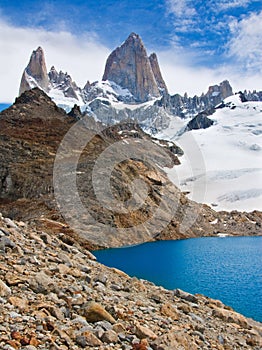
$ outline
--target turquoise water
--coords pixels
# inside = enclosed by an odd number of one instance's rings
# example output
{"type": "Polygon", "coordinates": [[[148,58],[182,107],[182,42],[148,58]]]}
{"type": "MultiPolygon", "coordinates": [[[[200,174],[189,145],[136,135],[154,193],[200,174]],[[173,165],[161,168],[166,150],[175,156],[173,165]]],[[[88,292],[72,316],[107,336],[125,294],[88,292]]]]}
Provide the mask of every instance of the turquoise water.
{"type": "Polygon", "coordinates": [[[144,244],[131,247],[95,251],[94,254],[100,262],[108,266],[118,268],[133,276],[149,280],[168,289],[180,288],[191,293],[200,293],[215,299],[219,299],[239,312],[262,322],[262,237],[237,237],[215,238],[211,237],[174,241],[164,241],[144,244]]]}

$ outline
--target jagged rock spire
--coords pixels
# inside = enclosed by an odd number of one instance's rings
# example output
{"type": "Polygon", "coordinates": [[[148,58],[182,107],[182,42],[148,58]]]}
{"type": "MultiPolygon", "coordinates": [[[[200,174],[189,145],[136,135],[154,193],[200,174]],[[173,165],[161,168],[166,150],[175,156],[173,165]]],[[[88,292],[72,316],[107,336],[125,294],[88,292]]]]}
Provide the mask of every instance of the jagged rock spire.
{"type": "Polygon", "coordinates": [[[49,88],[49,82],[43,49],[40,47],[38,47],[37,50],[34,50],[30,58],[29,64],[28,64],[23,73],[20,85],[19,95],[25,91],[30,89],[34,87],[38,87],[47,92],[48,92],[49,88]]]}
{"type": "Polygon", "coordinates": [[[131,33],[125,42],[119,47],[114,50],[109,56],[107,60],[104,74],[102,79],[112,81],[124,88],[128,89],[133,95],[138,102],[143,102],[148,100],[153,97],[157,97],[161,96],[161,90],[158,85],[158,78],[163,82],[159,67],[154,66],[152,67],[144,45],[138,34],[131,33]],[[157,73],[157,76],[154,75],[154,68],[157,73]]]}
{"type": "Polygon", "coordinates": [[[152,53],[149,57],[149,59],[153,73],[154,75],[159,89],[163,91],[162,92],[167,94],[168,92],[167,87],[162,76],[159,65],[157,57],[158,56],[154,53],[152,53]]]}

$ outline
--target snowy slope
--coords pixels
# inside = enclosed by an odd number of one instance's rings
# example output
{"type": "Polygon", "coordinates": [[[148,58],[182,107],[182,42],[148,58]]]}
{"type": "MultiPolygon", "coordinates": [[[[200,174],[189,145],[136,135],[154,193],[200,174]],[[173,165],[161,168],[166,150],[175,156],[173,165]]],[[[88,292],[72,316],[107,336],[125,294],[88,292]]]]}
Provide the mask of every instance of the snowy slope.
{"type": "Polygon", "coordinates": [[[48,94],[53,101],[60,107],[66,110],[66,112],[69,112],[75,104],[81,107],[81,111],[86,109],[92,101],[97,99],[102,100],[113,106],[114,108],[118,109],[122,109],[126,108],[132,110],[153,105],[157,98],[155,98],[147,102],[141,103],[130,103],[129,100],[132,100],[133,96],[127,89],[124,89],[115,83],[110,81],[97,81],[91,85],[90,90],[86,92],[80,89],[76,91],[77,99],[72,97],[65,96],[64,91],[58,86],[52,86],[48,94]]]}
{"type": "Polygon", "coordinates": [[[241,102],[238,94],[225,99],[225,107],[217,110],[210,118],[214,120],[215,124],[207,129],[194,130],[184,133],[178,137],[177,130],[183,127],[173,122],[173,126],[156,135],[158,137],[168,139],[176,142],[184,150],[185,154],[180,160],[182,164],[171,169],[166,169],[170,179],[184,191],[190,191],[189,198],[212,206],[217,210],[239,210],[243,211],[262,210],[262,102],[241,102]]]}

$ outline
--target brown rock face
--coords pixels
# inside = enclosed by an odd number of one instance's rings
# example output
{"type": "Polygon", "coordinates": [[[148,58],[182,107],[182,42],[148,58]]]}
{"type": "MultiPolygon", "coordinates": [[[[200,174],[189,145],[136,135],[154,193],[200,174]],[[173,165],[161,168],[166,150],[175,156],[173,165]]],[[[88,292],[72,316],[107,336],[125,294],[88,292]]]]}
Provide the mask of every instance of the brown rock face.
{"type": "Polygon", "coordinates": [[[149,57],[150,62],[152,69],[154,75],[159,89],[164,93],[168,94],[167,86],[166,85],[162,76],[159,65],[157,57],[155,53],[152,53],[149,57]]]}
{"type": "Polygon", "coordinates": [[[142,102],[146,101],[152,97],[158,97],[161,95],[158,87],[157,79],[161,77],[159,66],[156,70],[159,75],[155,76],[142,40],[137,34],[131,33],[123,45],[114,50],[110,55],[107,60],[104,74],[102,79],[112,81],[124,88],[128,89],[133,95],[138,102],[142,102]]]}
{"type": "Polygon", "coordinates": [[[34,87],[39,87],[45,91],[47,92],[49,88],[49,80],[45,61],[44,52],[42,48],[38,46],[38,49],[34,51],[33,52],[30,58],[29,64],[28,65],[25,69],[23,73],[20,85],[19,94],[20,96],[24,91],[29,90],[34,87]]]}

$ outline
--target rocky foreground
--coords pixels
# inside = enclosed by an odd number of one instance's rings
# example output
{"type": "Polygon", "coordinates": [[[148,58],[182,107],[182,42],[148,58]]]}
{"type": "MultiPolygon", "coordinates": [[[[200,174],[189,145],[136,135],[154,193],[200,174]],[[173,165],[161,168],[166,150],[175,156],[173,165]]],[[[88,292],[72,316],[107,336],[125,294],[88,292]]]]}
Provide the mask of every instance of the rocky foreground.
{"type": "Polygon", "coordinates": [[[170,291],[146,281],[130,277],[116,269],[108,268],[97,262],[92,254],[71,241],[66,240],[63,234],[52,235],[35,229],[23,222],[15,222],[0,215],[0,348],[5,350],[22,349],[32,350],[39,349],[117,349],[134,350],[191,349],[262,349],[262,325],[237,313],[217,300],[213,300],[202,295],[192,295],[179,290],[170,291]]]}

